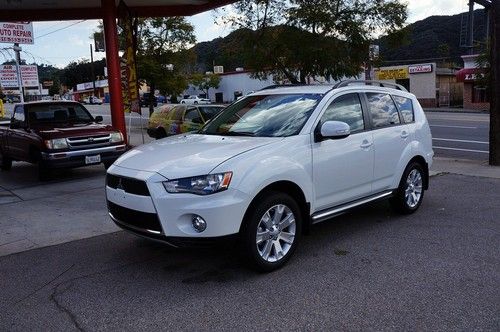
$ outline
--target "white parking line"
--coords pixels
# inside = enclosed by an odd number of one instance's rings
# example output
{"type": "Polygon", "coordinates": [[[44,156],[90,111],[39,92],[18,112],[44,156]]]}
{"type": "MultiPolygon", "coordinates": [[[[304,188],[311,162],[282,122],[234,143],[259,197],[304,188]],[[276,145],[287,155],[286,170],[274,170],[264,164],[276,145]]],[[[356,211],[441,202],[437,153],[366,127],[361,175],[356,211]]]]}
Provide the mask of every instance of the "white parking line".
{"type": "Polygon", "coordinates": [[[430,125],[430,127],[437,127],[450,128],[467,129],[477,129],[477,127],[465,126],[460,126],[444,125],[430,125]]]}
{"type": "Polygon", "coordinates": [[[484,144],[489,145],[489,142],[480,141],[468,140],[453,139],[439,138],[431,138],[434,140],[443,141],[456,142],[469,143],[484,144]]]}
{"type": "Polygon", "coordinates": [[[458,151],[469,152],[484,153],[489,154],[489,151],[477,150],[465,149],[455,148],[445,147],[433,146],[433,149],[438,149],[449,150],[458,151]]]}

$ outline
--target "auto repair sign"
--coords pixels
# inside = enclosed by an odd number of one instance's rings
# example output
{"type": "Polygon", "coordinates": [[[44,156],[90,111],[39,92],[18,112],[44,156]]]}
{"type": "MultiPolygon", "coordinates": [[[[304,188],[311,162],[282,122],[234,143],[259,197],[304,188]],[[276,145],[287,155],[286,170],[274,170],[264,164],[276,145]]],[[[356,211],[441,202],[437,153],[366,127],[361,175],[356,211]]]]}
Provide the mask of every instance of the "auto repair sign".
{"type": "Polygon", "coordinates": [[[39,85],[38,73],[36,65],[22,65],[21,68],[21,77],[22,85],[25,87],[38,87],[39,85]]]}
{"type": "Polygon", "coordinates": [[[30,44],[34,44],[33,26],[31,22],[0,22],[0,43],[9,43],[30,44]]]}

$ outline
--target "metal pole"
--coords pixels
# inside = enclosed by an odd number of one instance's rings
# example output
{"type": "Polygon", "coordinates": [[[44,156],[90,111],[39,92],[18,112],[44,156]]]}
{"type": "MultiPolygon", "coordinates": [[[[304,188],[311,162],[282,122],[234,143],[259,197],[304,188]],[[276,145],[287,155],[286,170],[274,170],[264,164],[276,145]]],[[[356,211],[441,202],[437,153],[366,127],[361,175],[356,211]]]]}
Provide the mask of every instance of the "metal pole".
{"type": "Polygon", "coordinates": [[[90,48],[91,62],[91,72],[93,88],[93,96],[97,95],[96,94],[96,90],[95,77],[94,68],[93,53],[92,44],[90,44],[90,48]]]}
{"type": "Polygon", "coordinates": [[[15,53],[16,68],[17,74],[17,79],[20,96],[20,102],[24,104],[24,94],[22,86],[21,74],[21,70],[20,63],[21,65],[20,51],[22,50],[18,43],[14,43],[13,49],[15,53]]]}
{"type": "Polygon", "coordinates": [[[468,42],[469,50],[469,55],[473,55],[474,53],[474,49],[473,45],[474,41],[474,2],[475,1],[471,0],[469,2],[469,20],[468,24],[469,28],[468,42]]]}
{"type": "Polygon", "coordinates": [[[122,132],[126,144],[127,142],[127,135],[125,119],[123,108],[122,89],[121,85],[120,64],[118,53],[118,47],[117,24],[116,25],[117,13],[116,6],[114,0],[101,0],[101,3],[103,11],[103,21],[105,37],[106,51],[106,57],[108,72],[108,78],[110,98],[111,108],[111,117],[113,126],[122,132]]]}

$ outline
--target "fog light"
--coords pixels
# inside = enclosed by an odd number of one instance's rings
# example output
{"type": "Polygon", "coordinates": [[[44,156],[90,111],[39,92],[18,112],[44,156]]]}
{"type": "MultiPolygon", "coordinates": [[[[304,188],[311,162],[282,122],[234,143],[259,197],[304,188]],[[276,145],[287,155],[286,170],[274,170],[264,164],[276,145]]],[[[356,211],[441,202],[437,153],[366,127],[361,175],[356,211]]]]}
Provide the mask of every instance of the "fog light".
{"type": "Polygon", "coordinates": [[[194,228],[197,232],[203,232],[206,228],[206,222],[202,217],[195,215],[192,220],[192,224],[194,228]]]}

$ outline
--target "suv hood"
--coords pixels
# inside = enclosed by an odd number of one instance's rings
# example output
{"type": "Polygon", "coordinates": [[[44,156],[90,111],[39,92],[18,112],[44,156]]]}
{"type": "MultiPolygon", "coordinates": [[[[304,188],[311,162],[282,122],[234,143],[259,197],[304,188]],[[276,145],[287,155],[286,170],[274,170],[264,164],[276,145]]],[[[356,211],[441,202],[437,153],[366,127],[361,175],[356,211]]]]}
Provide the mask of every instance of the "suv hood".
{"type": "Polygon", "coordinates": [[[282,138],[256,137],[243,137],[189,134],[187,135],[178,135],[155,141],[151,143],[137,147],[121,156],[114,164],[116,166],[143,171],[156,172],[169,179],[180,178],[208,174],[213,169],[221,163],[237,155],[271,143],[282,140],[282,138]]]}

